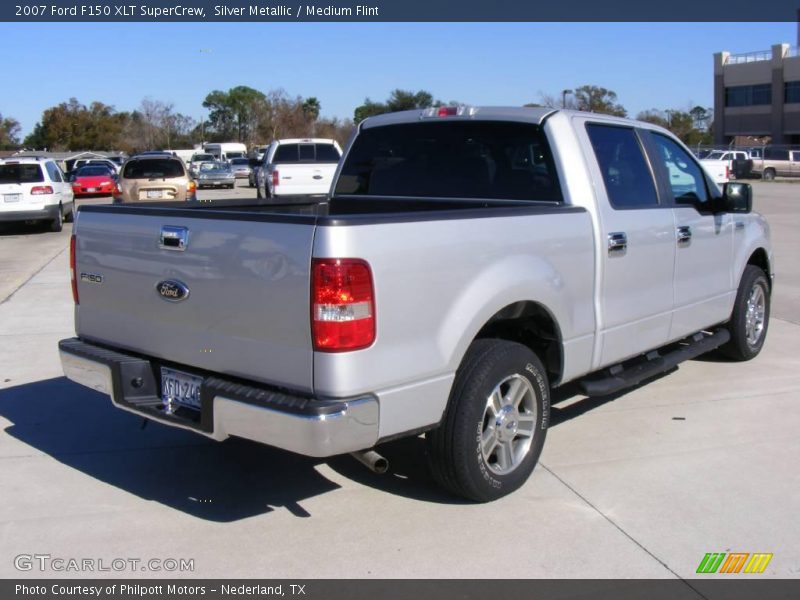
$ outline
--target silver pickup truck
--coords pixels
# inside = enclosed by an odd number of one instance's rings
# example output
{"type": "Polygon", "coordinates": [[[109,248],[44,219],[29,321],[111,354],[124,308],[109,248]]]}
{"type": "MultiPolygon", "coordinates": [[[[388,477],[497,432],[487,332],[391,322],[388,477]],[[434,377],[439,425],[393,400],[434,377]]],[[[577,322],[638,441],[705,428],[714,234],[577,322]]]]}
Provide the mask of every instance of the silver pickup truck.
{"type": "Polygon", "coordinates": [[[431,472],[451,492],[476,501],[490,501],[523,485],[538,460],[548,426],[550,389],[574,381],[585,395],[607,395],[673,368],[677,363],[716,348],[738,361],[758,355],[767,333],[772,282],[772,253],[767,222],[752,211],[751,188],[737,181],[718,189],[688,150],[668,132],[650,124],[593,114],[537,108],[446,107],[384,115],[364,120],[349,143],[326,201],[275,205],[256,201],[136,206],[82,206],[70,248],[77,337],[59,342],[64,372],[70,379],[106,394],[118,408],[219,440],[235,435],[314,457],[352,453],[378,470],[386,466],[373,448],[384,441],[425,433],[431,472]]]}

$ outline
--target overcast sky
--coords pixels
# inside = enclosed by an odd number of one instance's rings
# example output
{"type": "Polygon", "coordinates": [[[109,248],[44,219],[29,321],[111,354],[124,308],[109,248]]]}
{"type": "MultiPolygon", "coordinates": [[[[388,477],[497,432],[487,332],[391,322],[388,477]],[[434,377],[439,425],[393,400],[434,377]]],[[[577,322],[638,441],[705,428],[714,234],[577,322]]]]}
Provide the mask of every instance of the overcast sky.
{"type": "Polygon", "coordinates": [[[353,109],[367,97],[383,101],[392,89],[427,90],[443,101],[455,100],[476,105],[519,105],[539,99],[540,91],[558,96],[562,90],[593,83],[613,90],[632,116],[643,109],[687,108],[691,105],[713,106],[712,54],[723,49],[736,53],[769,49],[773,43],[797,43],[797,24],[787,23],[576,24],[572,23],[379,23],[359,24],[271,23],[147,24],[143,23],[55,24],[0,24],[0,33],[4,77],[0,114],[20,120],[24,136],[31,131],[45,109],[74,97],[86,105],[97,99],[122,111],[135,109],[144,97],[174,103],[176,110],[197,119],[207,116],[201,104],[208,91],[246,85],[264,91],[283,87],[290,95],[315,96],[321,101],[323,116],[352,117],[353,109]]]}

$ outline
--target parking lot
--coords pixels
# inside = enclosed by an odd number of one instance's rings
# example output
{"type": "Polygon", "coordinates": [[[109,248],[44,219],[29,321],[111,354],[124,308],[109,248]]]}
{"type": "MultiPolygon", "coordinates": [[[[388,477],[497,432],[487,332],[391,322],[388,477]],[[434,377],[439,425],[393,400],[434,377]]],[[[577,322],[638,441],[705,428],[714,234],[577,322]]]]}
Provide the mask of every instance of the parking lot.
{"type": "MultiPolygon", "coordinates": [[[[108,399],[62,377],[56,345],[59,339],[74,335],[67,249],[71,226],[56,234],[26,224],[0,227],[0,468],[1,577],[42,577],[42,572],[16,570],[14,556],[36,553],[68,558],[194,559],[194,572],[169,572],[168,576],[318,578],[338,577],[433,578],[692,578],[706,552],[762,552],[775,554],[763,577],[800,577],[800,435],[800,242],[800,185],[789,182],[754,182],[754,206],[771,220],[777,274],[769,333],[764,351],[752,363],[734,364],[713,356],[701,357],[646,385],[611,397],[586,399],[567,389],[555,391],[552,423],[539,466],[523,489],[497,502],[484,505],[467,504],[439,492],[428,475],[420,437],[388,444],[381,450],[391,463],[388,475],[375,475],[347,456],[319,461],[239,440],[216,443],[190,433],[150,423],[113,408],[108,399]]],[[[244,180],[233,190],[202,190],[199,199],[255,196],[244,180]]],[[[92,573],[96,576],[165,576],[165,572],[133,571],[92,573]]],[[[83,576],[76,572],[48,572],[48,577],[83,576]]],[[[111,199],[78,200],[78,206],[111,199]]]]}

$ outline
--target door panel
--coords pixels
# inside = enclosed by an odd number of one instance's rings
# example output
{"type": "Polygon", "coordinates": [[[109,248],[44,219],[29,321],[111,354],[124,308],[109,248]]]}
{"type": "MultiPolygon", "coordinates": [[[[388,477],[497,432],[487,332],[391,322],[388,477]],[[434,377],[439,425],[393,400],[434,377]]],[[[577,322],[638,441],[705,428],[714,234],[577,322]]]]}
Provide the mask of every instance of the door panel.
{"type": "Polygon", "coordinates": [[[674,220],[671,209],[661,205],[652,171],[646,159],[636,130],[628,127],[587,122],[585,126],[576,127],[579,137],[585,137],[586,159],[596,185],[600,242],[600,277],[598,302],[599,340],[593,366],[597,368],[615,363],[663,345],[668,340],[673,306],[674,244],[674,220]],[[624,233],[624,249],[609,249],[609,239],[619,242],[624,233]]]}

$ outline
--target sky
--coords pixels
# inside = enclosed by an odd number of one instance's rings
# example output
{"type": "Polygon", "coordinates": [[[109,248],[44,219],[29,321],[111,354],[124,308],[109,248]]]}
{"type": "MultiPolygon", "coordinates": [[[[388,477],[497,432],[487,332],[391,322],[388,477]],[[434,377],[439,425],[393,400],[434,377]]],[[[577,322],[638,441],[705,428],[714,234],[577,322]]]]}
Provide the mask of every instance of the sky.
{"type": "Polygon", "coordinates": [[[614,90],[631,116],[645,109],[687,109],[693,105],[713,106],[713,53],[724,50],[734,53],[767,50],[775,43],[797,43],[797,23],[323,23],[1,23],[0,32],[4,83],[0,100],[0,114],[20,121],[23,137],[31,131],[45,109],[75,97],[85,105],[97,100],[123,111],[136,109],[145,97],[173,103],[177,111],[199,120],[208,116],[201,102],[210,91],[245,85],[264,91],[282,87],[290,96],[318,97],[324,117],[352,117],[353,109],[367,98],[384,101],[393,89],[428,90],[438,99],[476,105],[519,105],[540,100],[541,92],[559,97],[562,90],[590,84],[614,90]]]}

